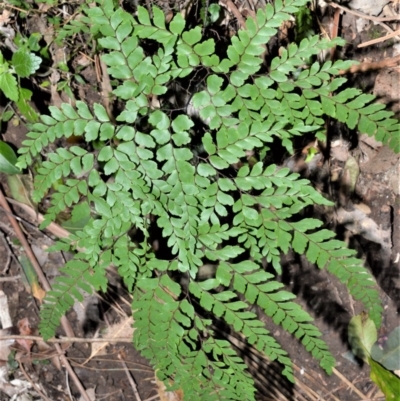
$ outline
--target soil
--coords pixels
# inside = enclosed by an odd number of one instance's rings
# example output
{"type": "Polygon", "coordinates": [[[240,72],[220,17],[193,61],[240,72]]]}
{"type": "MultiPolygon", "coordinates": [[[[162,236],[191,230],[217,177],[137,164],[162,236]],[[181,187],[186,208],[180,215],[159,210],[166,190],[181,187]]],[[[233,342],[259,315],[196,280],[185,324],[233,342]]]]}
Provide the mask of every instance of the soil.
{"type": "MultiPolygon", "coordinates": [[[[325,271],[320,271],[306,262],[304,258],[289,254],[282,259],[283,273],[281,278],[285,285],[298,296],[298,302],[315,317],[315,321],[337,362],[335,373],[330,376],[326,375],[315,360],[284,330],[266,319],[266,326],[288,352],[294,364],[297,383],[293,385],[282,378],[279,366],[264,360],[250,351],[243,354],[256,378],[259,400],[339,400],[344,401],[385,400],[369,377],[370,367],[353,358],[348,343],[347,328],[351,317],[362,312],[361,305],[350,298],[345,287],[325,271]]],[[[91,356],[95,344],[89,341],[104,332],[111,333],[125,323],[124,336],[130,337],[130,295],[115,278],[111,293],[97,295],[82,306],[78,306],[67,315],[76,337],[87,338],[89,342],[75,342],[67,346],[65,354],[79,379],[93,400],[116,401],[127,400],[146,401],[162,399],[167,396],[155,381],[154,371],[129,342],[103,344],[103,348],[91,356]]],[[[400,157],[370,138],[359,137],[350,152],[357,157],[360,173],[354,194],[344,210],[349,212],[361,207],[368,222],[372,221],[388,237],[388,243],[376,243],[356,228],[337,223],[332,226],[366,262],[379,283],[381,299],[384,307],[383,322],[379,335],[383,338],[399,325],[400,297],[400,192],[399,186],[400,157]]],[[[30,382],[35,400],[84,400],[72,379],[60,365],[54,346],[36,343],[29,356],[21,345],[16,345],[17,351],[13,356],[17,361],[10,377],[30,382]],[[37,395],[37,389],[45,394],[46,398],[37,395]]],[[[10,315],[14,326],[27,317],[33,334],[37,334],[39,306],[32,294],[31,286],[25,280],[21,264],[24,253],[4,210],[0,210],[0,288],[7,296],[10,315]]],[[[386,33],[367,19],[361,29],[357,16],[345,12],[340,21],[340,35],[349,43],[338,52],[337,58],[354,58],[362,63],[371,63],[395,57],[395,39],[359,49],[356,45],[386,33]]],[[[352,85],[375,94],[398,115],[400,111],[399,93],[400,71],[399,67],[365,71],[348,76],[352,85]]],[[[33,224],[22,223],[25,235],[33,248],[44,272],[50,281],[70,256],[59,253],[49,254],[45,251],[54,241],[54,237],[37,229],[32,218],[17,206],[13,206],[14,215],[33,224]]],[[[82,100],[91,103],[102,100],[95,70],[90,64],[80,71],[87,84],[74,88],[82,100]]],[[[27,130],[22,121],[14,119],[1,127],[1,139],[18,149],[25,138],[27,130]]],[[[2,189],[7,195],[11,196],[6,175],[0,175],[2,189]]],[[[42,29],[32,19],[29,29],[33,32],[42,29]]],[[[7,401],[11,398],[0,390],[0,401],[7,401]]],[[[178,400],[179,394],[169,394],[169,400],[178,400]]],[[[39,102],[33,105],[40,111],[43,106],[39,102]]],[[[398,29],[400,24],[391,24],[393,29],[398,29]]],[[[75,57],[74,61],[84,63],[82,59],[75,57]]]]}

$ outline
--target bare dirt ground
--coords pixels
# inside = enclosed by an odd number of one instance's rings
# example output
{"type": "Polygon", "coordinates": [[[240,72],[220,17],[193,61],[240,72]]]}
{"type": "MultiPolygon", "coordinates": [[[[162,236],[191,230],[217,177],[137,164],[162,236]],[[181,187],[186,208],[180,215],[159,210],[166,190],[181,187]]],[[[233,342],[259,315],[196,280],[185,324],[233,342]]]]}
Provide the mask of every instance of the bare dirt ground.
{"type": "MultiPolygon", "coordinates": [[[[299,302],[311,313],[337,361],[336,370],[332,376],[327,376],[307,352],[282,329],[266,320],[266,326],[289,353],[295,366],[297,382],[294,387],[279,375],[280,367],[261,359],[250,352],[245,352],[246,360],[256,374],[260,400],[333,400],[338,401],[385,400],[369,376],[369,367],[351,359],[347,340],[347,325],[352,316],[361,312],[360,305],[349,298],[345,287],[323,271],[318,271],[302,259],[288,255],[283,261],[283,281],[299,298],[299,302]]],[[[82,316],[79,306],[68,314],[67,318],[73,328],[76,337],[87,338],[87,342],[74,342],[63,347],[68,360],[92,400],[116,401],[127,400],[146,401],[164,399],[165,393],[159,391],[151,368],[129,342],[101,343],[99,350],[91,340],[101,335],[108,337],[131,337],[130,304],[131,298],[116,279],[109,293],[100,295],[85,306],[87,315],[82,316]],[[87,313],[88,308],[93,308],[93,314],[87,313]]],[[[399,189],[400,157],[378,143],[362,136],[350,151],[359,158],[360,173],[356,188],[356,199],[352,204],[362,207],[371,221],[388,234],[391,243],[385,247],[373,241],[359,228],[336,224],[333,228],[355,248],[368,265],[379,283],[384,307],[383,325],[379,334],[382,338],[399,325],[400,297],[400,196],[399,189]]],[[[379,25],[350,13],[341,15],[339,33],[349,44],[339,50],[336,57],[356,59],[366,66],[365,70],[348,75],[352,84],[376,95],[400,115],[400,67],[388,62],[399,55],[399,41],[395,38],[359,49],[356,45],[385,36],[386,30],[379,25]]],[[[15,344],[17,351],[8,362],[14,367],[12,378],[25,381],[32,386],[32,400],[83,400],[79,390],[56,358],[57,349],[36,341],[31,354],[24,353],[24,344],[15,344]]],[[[37,334],[39,306],[32,294],[21,267],[24,252],[4,210],[0,208],[0,289],[7,297],[11,319],[15,326],[24,319],[28,319],[32,334],[37,334]]],[[[50,280],[64,263],[68,255],[45,253],[46,248],[52,244],[54,237],[37,230],[34,219],[12,204],[14,214],[30,224],[22,222],[24,233],[35,253],[44,272],[50,280]]],[[[73,83],[73,89],[79,98],[91,103],[100,99],[94,67],[90,64],[80,71],[86,84],[73,83]]],[[[23,123],[13,120],[1,127],[1,139],[17,148],[25,138],[26,130],[23,123]]],[[[6,175],[0,175],[1,185],[5,193],[10,196],[6,175]]],[[[12,398],[0,390],[0,401],[7,401],[12,398]]],[[[31,29],[41,31],[37,21],[31,21],[31,29]]],[[[398,12],[398,3],[392,2],[393,11],[398,12]]],[[[392,23],[391,28],[399,30],[400,24],[392,23]]],[[[179,395],[170,395],[169,400],[178,400],[179,395]]],[[[50,100],[50,93],[44,93],[43,98],[50,100]]],[[[18,395],[16,399],[26,400],[18,395]]],[[[80,60],[77,55],[73,62],[80,60]]]]}

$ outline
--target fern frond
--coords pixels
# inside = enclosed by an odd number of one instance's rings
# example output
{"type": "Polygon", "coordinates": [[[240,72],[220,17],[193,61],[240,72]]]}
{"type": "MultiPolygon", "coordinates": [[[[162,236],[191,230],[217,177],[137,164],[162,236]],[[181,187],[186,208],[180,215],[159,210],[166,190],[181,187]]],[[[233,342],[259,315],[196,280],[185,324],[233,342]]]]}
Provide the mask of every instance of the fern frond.
{"type": "Polygon", "coordinates": [[[336,276],[341,282],[345,284],[352,296],[363,303],[374,323],[380,328],[382,308],[374,278],[364,266],[362,261],[354,257],[356,254],[355,250],[348,249],[343,241],[332,239],[335,235],[332,231],[324,229],[313,233],[307,233],[308,230],[313,230],[321,226],[323,222],[313,219],[305,219],[295,223],[288,223],[294,230],[293,241],[291,241],[293,248],[296,252],[302,255],[304,254],[311,263],[315,263],[320,268],[327,268],[328,271],[336,276]]]}
{"type": "Polygon", "coordinates": [[[41,309],[41,320],[39,328],[44,339],[46,340],[53,336],[61,318],[73,305],[77,301],[82,302],[83,298],[82,291],[91,294],[95,291],[102,289],[104,290],[107,286],[107,281],[103,273],[100,269],[94,270],[88,262],[84,260],[74,259],[67,262],[65,266],[59,270],[66,275],[56,277],[51,291],[47,292],[44,304],[41,309]]]}
{"type": "Polygon", "coordinates": [[[180,292],[179,286],[165,275],[160,279],[145,279],[138,281],[138,287],[135,291],[135,299],[132,305],[134,311],[135,344],[145,357],[149,359],[156,367],[160,379],[177,387],[182,389],[187,398],[200,400],[213,399],[217,400],[254,399],[253,380],[244,372],[245,366],[242,360],[235,355],[231,348],[227,348],[227,342],[218,341],[211,338],[205,341],[201,350],[197,349],[197,342],[200,338],[199,330],[207,330],[206,322],[195,316],[194,307],[186,300],[178,302],[174,299],[180,292]],[[176,354],[179,349],[180,355],[176,354]]]}
{"type": "Polygon", "coordinates": [[[54,192],[44,224],[52,222],[61,211],[83,201],[92,213],[89,222],[55,248],[79,250],[73,261],[68,262],[45,301],[42,312],[41,332],[47,338],[54,334],[59,319],[81,296],[81,291],[105,290],[107,283],[105,269],[112,263],[134,296],[135,345],[150,361],[168,387],[181,387],[187,400],[254,400],[254,384],[242,360],[225,340],[216,339],[211,320],[203,318],[190,302],[193,295],[202,310],[223,320],[260,351],[283,365],[283,374],[293,381],[293,373],[288,355],[249,308],[255,306],[299,340],[327,372],[331,372],[334,361],[311,317],[296,304],[294,294],[287,292],[274,276],[261,269],[261,261],[266,260],[280,273],[281,254],[293,250],[340,279],[355,299],[362,301],[375,323],[379,326],[381,309],[374,281],[359,259],[315,219],[299,219],[299,213],[313,204],[332,205],[310,183],[288,169],[266,164],[270,144],[277,140],[292,153],[292,138],[308,133],[323,138],[324,116],[329,116],[387,143],[393,150],[400,150],[400,141],[395,135],[400,125],[371,97],[354,88],[342,89],[347,79],[335,76],[353,63],[345,61],[306,64],[319,52],[341,43],[340,38],[330,42],[314,36],[280,50],[280,56],[273,59],[267,73],[257,76],[262,66],[264,47],[283,23],[306,4],[308,0],[277,0],[258,11],[232,39],[224,55],[212,38],[204,39],[201,27],[187,28],[185,19],[178,12],[168,24],[164,13],[154,6],[151,13],[139,5],[135,17],[115,5],[113,0],[97,0],[97,6],[84,6],[90,33],[104,53],[102,58],[112,79],[113,93],[123,106],[114,120],[99,103],[90,108],[83,101],[49,108],[49,116],[41,116],[41,122],[33,124],[20,151],[19,167],[26,168],[39,156],[47,158],[36,171],[34,199],[39,202],[51,188],[54,192]],[[174,83],[195,82],[198,73],[205,79],[184,109],[171,109],[170,94],[174,95],[174,83]],[[46,147],[61,137],[82,136],[90,145],[84,149],[76,146],[46,154],[46,147]],[[211,261],[217,266],[215,276],[200,282],[199,268],[211,261]],[[152,236],[154,228],[161,230],[165,243],[160,254],[153,249],[152,236]]]}
{"type": "Polygon", "coordinates": [[[294,380],[290,359],[287,354],[281,347],[279,343],[275,340],[265,328],[263,323],[259,321],[255,313],[248,311],[249,305],[245,302],[236,300],[231,302],[228,302],[237,296],[231,291],[226,291],[214,294],[208,291],[215,288],[220,284],[218,279],[210,279],[200,283],[191,282],[189,286],[189,290],[195,297],[199,299],[200,305],[206,310],[221,318],[236,331],[243,334],[247,339],[249,343],[253,345],[259,350],[267,355],[272,361],[277,360],[284,366],[283,373],[290,381],[294,380]]]}

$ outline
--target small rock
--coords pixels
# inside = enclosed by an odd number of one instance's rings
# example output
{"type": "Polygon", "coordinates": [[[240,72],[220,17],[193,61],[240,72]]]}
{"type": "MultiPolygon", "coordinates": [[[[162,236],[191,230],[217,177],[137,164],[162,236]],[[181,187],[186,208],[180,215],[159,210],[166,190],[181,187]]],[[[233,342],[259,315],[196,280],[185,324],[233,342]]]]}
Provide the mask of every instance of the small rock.
{"type": "Polygon", "coordinates": [[[352,9],[358,10],[368,15],[375,16],[379,15],[381,12],[384,6],[385,6],[391,1],[389,0],[353,0],[349,2],[349,7],[352,9]]]}

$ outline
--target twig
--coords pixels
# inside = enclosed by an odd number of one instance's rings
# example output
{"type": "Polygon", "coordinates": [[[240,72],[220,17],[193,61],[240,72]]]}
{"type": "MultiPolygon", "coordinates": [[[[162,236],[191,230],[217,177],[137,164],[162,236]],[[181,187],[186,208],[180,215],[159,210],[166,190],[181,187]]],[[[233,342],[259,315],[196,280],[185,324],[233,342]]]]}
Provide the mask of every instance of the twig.
{"type": "Polygon", "coordinates": [[[352,383],[337,370],[334,367],[333,369],[333,373],[346,384],[359,396],[360,396],[362,400],[365,400],[365,395],[352,383]]]}
{"type": "MultiPolygon", "coordinates": [[[[0,187],[0,205],[8,212],[7,216],[17,236],[33,266],[41,285],[45,291],[50,291],[51,287],[40,266],[33,252],[20,227],[16,220],[12,215],[12,212],[4,196],[2,189],[0,187]]],[[[66,368],[77,387],[86,401],[91,401],[85,389],[69,363],[59,344],[55,344],[55,348],[60,355],[60,359],[64,366],[66,368]]],[[[74,333],[70,324],[65,315],[61,319],[61,324],[64,330],[69,337],[73,337],[74,333]]]]}
{"type": "Polygon", "coordinates": [[[109,117],[111,121],[115,123],[115,118],[112,109],[110,101],[113,88],[112,87],[110,77],[108,73],[107,66],[100,56],[99,60],[101,73],[100,81],[102,98],[104,107],[105,107],[109,117]]]}
{"type": "Polygon", "coordinates": [[[152,396],[144,400],[145,401],[153,401],[157,399],[161,399],[160,398],[158,394],[154,396],[152,396]]]}
{"type": "Polygon", "coordinates": [[[398,17],[395,16],[391,17],[381,17],[371,16],[355,10],[353,10],[344,6],[338,4],[334,2],[330,2],[329,4],[331,7],[340,9],[346,12],[357,16],[361,18],[380,22],[389,21],[400,20],[400,16],[398,17]]]}
{"type": "MultiPolygon", "coordinates": [[[[38,213],[31,207],[23,203],[17,201],[13,199],[7,198],[7,201],[11,203],[16,205],[21,208],[32,218],[36,220],[39,224],[44,221],[44,217],[42,214],[38,213]]],[[[65,229],[57,224],[52,222],[45,228],[53,234],[62,239],[67,238],[71,233],[65,229]]],[[[15,218],[11,210],[10,209],[5,211],[9,213],[7,213],[15,218]]]]}
{"type": "MultiPolygon", "coordinates": [[[[321,383],[317,381],[314,377],[316,376],[315,372],[313,371],[312,371],[315,375],[315,376],[311,375],[306,371],[304,371],[304,373],[302,375],[307,379],[315,386],[321,391],[320,389],[326,390],[321,386],[321,383]]],[[[300,374],[301,374],[301,370],[296,364],[293,364],[293,368],[300,374]]],[[[335,401],[341,401],[333,395],[331,395],[331,398],[335,401]]]]}
{"type": "Polygon", "coordinates": [[[24,368],[23,363],[20,363],[19,366],[23,374],[28,381],[32,386],[37,393],[41,396],[43,400],[47,401],[51,401],[35,384],[26,372],[24,368]]]}
{"type": "MultiPolygon", "coordinates": [[[[333,40],[338,36],[340,17],[340,11],[341,10],[337,9],[334,14],[332,26],[331,35],[331,40],[333,40]]],[[[331,48],[330,55],[330,59],[333,63],[334,62],[336,50],[336,46],[335,46],[331,48]]]]}
{"type": "Polygon", "coordinates": [[[127,376],[129,382],[131,386],[134,393],[135,397],[137,401],[141,401],[141,399],[139,393],[138,393],[136,384],[133,379],[127,366],[124,360],[123,359],[121,354],[119,354],[118,357],[120,360],[123,367],[127,376]]]}
{"type": "Polygon", "coordinates": [[[234,15],[242,28],[245,27],[245,20],[240,12],[237,8],[235,4],[230,0],[221,0],[221,1],[234,15]]]}
{"type": "Polygon", "coordinates": [[[375,62],[362,63],[357,65],[353,65],[353,66],[346,70],[340,70],[338,74],[343,75],[349,73],[353,73],[369,71],[381,69],[386,68],[395,67],[398,62],[399,64],[400,60],[400,55],[397,56],[392,58],[388,58],[381,61],[375,62]]]}
{"type": "MultiPolygon", "coordinates": [[[[381,26],[385,29],[390,33],[393,33],[394,31],[393,29],[386,24],[382,22],[377,22],[377,24],[381,26]]],[[[398,39],[400,39],[400,37],[398,36],[395,37],[398,39]]]]}
{"type": "MultiPolygon", "coordinates": [[[[86,343],[105,342],[114,343],[125,342],[129,343],[132,342],[132,337],[104,338],[91,338],[69,337],[61,337],[59,338],[52,338],[45,341],[48,343],[53,343],[57,344],[62,343],[86,343]]],[[[3,335],[5,336],[0,335],[0,341],[12,339],[19,340],[24,340],[43,341],[43,338],[41,336],[27,335],[3,335]]]]}
{"type": "MultiPolygon", "coordinates": [[[[15,218],[13,217],[12,212],[7,202],[1,189],[0,190],[0,205],[8,212],[7,216],[16,234],[33,266],[41,284],[45,291],[50,291],[51,287],[40,266],[31,248],[22,231],[15,218]]],[[[68,336],[73,336],[74,334],[71,325],[66,319],[65,322],[62,322],[62,325],[65,331],[68,336]]]]}
{"type": "Polygon", "coordinates": [[[396,35],[400,35],[400,29],[396,30],[391,33],[384,36],[380,38],[375,39],[362,43],[357,46],[359,48],[365,47],[370,45],[382,42],[389,39],[398,36],[396,35]]]}
{"type": "MultiPolygon", "coordinates": [[[[38,229],[37,226],[31,223],[12,213],[10,214],[18,221],[27,225],[32,228],[37,230],[38,229]]],[[[10,198],[6,197],[7,201],[10,203],[14,203],[14,201],[17,205],[21,204],[21,205],[23,204],[10,198]]],[[[5,213],[8,214],[10,213],[8,212],[1,207],[0,206],[0,210],[5,213]]],[[[30,206],[25,205],[28,207],[30,206]]],[[[32,207],[31,210],[33,210],[32,207]]],[[[33,215],[36,216],[36,215],[37,214],[33,215]]],[[[3,229],[5,228],[3,227],[2,227],[3,229]]]]}
{"type": "Polygon", "coordinates": [[[6,277],[0,277],[0,282],[9,282],[19,280],[21,277],[21,275],[14,275],[16,276],[6,277]]]}
{"type": "Polygon", "coordinates": [[[5,2],[1,2],[0,5],[2,7],[9,8],[20,12],[29,15],[30,12],[39,13],[40,13],[40,11],[32,9],[32,8],[28,10],[25,10],[12,5],[8,4],[5,2]]]}
{"type": "Polygon", "coordinates": [[[65,376],[66,384],[69,396],[71,400],[73,399],[69,383],[68,376],[68,371],[66,371],[66,378],[65,376]]]}
{"type": "MultiPolygon", "coordinates": [[[[3,233],[1,232],[0,231],[0,236],[2,239],[7,250],[7,259],[5,263],[4,262],[4,267],[2,271],[1,270],[1,274],[5,274],[9,269],[11,261],[11,259],[13,255],[8,243],[3,233]]],[[[1,281],[10,281],[8,280],[0,280],[1,281]]]]}
{"type": "MultiPolygon", "coordinates": [[[[350,9],[344,6],[339,5],[333,2],[330,4],[332,8],[336,8],[336,12],[342,10],[346,12],[357,16],[361,18],[374,21],[379,25],[381,26],[389,32],[391,33],[396,32],[386,24],[383,23],[383,21],[387,21],[400,20],[400,17],[377,17],[368,15],[361,12],[350,9]]],[[[397,34],[393,35],[399,39],[400,39],[397,35],[397,34]]]]}

